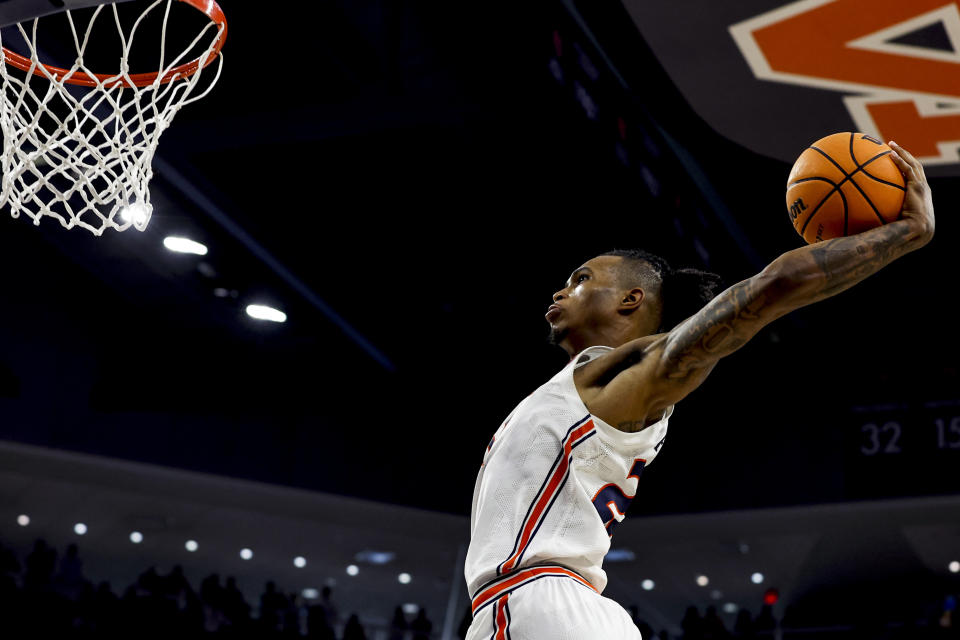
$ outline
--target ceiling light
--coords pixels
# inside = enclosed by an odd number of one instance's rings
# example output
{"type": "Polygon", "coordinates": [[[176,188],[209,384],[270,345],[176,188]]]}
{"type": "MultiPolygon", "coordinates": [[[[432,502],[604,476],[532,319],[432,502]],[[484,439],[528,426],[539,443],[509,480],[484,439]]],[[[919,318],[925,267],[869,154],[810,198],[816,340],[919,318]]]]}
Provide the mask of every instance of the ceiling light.
{"type": "Polygon", "coordinates": [[[129,537],[131,542],[135,544],[141,543],[143,539],[142,533],[137,531],[132,531],[129,537]]]}
{"type": "Polygon", "coordinates": [[[359,569],[356,565],[350,564],[352,565],[348,565],[346,569],[346,573],[351,576],[355,576],[359,574],[359,569]]]}
{"type": "Polygon", "coordinates": [[[711,593],[711,599],[715,600],[719,600],[723,597],[723,593],[719,590],[714,589],[711,593]]]}
{"type": "Polygon", "coordinates": [[[650,579],[644,579],[641,584],[641,586],[644,590],[649,591],[653,590],[655,586],[655,582],[650,579]]]}
{"type": "Polygon", "coordinates": [[[246,313],[251,317],[256,319],[265,320],[276,322],[285,322],[287,318],[286,314],[279,310],[265,305],[251,304],[246,307],[246,313]]]}
{"type": "Polygon", "coordinates": [[[613,549],[608,552],[604,560],[610,562],[634,561],[636,557],[635,553],[632,550],[620,548],[622,549],[613,549]]]}
{"type": "Polygon", "coordinates": [[[248,548],[244,548],[240,550],[240,557],[244,560],[250,560],[253,556],[253,551],[248,548]]]}
{"type": "Polygon", "coordinates": [[[952,573],[960,573],[960,561],[951,561],[948,566],[949,571],[952,573]]]}
{"type": "Polygon", "coordinates": [[[190,552],[195,552],[198,548],[198,543],[193,540],[188,540],[185,544],[186,550],[190,552]]]}
{"type": "Polygon", "coordinates": [[[709,580],[707,576],[703,575],[699,575],[696,579],[696,583],[701,587],[705,587],[709,584],[709,580]]]}
{"type": "Polygon", "coordinates": [[[398,581],[402,584],[409,584],[412,579],[411,575],[405,572],[404,573],[400,573],[398,577],[398,581]]]}
{"type": "Polygon", "coordinates": [[[302,568],[306,566],[306,560],[303,556],[298,556],[294,558],[293,562],[296,567],[301,568],[302,568]]]}
{"type": "Polygon", "coordinates": [[[203,256],[207,254],[208,250],[206,246],[200,243],[184,237],[173,236],[169,236],[163,239],[163,244],[168,250],[181,253],[185,253],[203,256]]]}
{"type": "Polygon", "coordinates": [[[738,605],[732,602],[728,602],[723,605],[722,609],[725,613],[732,614],[737,613],[738,609],[738,605]]]}
{"type": "Polygon", "coordinates": [[[364,562],[377,565],[382,565],[391,562],[395,557],[395,553],[387,551],[363,550],[355,554],[355,560],[359,562],[364,562]]]}
{"type": "Polygon", "coordinates": [[[406,603],[402,605],[402,610],[405,614],[409,615],[413,615],[418,613],[420,609],[419,605],[412,603],[406,603]]]}
{"type": "Polygon", "coordinates": [[[17,523],[21,526],[26,526],[30,524],[30,519],[28,515],[22,514],[17,516],[17,523]]]}
{"type": "Polygon", "coordinates": [[[751,575],[751,582],[755,584],[760,584],[764,581],[764,577],[762,573],[756,572],[751,575]]]}
{"type": "Polygon", "coordinates": [[[83,523],[77,523],[74,527],[74,532],[78,535],[84,535],[87,531],[87,526],[83,523]]]}
{"type": "Polygon", "coordinates": [[[317,589],[313,588],[305,588],[302,592],[303,597],[306,599],[315,599],[319,597],[319,593],[317,589]]]}

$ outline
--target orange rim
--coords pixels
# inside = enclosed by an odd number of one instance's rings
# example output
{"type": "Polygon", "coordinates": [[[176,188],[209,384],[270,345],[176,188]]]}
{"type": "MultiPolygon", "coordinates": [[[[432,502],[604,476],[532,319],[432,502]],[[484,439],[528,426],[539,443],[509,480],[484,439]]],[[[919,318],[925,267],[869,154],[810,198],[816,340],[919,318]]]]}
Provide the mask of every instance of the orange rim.
{"type": "MultiPolygon", "coordinates": [[[[205,63],[201,66],[200,61],[202,56],[169,70],[160,80],[161,84],[168,83],[178,77],[189,77],[212,62],[220,52],[226,38],[227,24],[223,11],[215,0],[177,0],[193,7],[206,15],[217,25],[219,34],[214,48],[205,63]]],[[[51,65],[40,63],[35,67],[30,59],[2,47],[7,63],[28,73],[33,66],[33,74],[43,77],[53,76],[57,81],[62,80],[68,84],[91,87],[95,87],[110,79],[116,78],[117,74],[93,74],[79,71],[75,72],[51,65]],[[43,67],[47,73],[39,68],[43,67]]],[[[161,71],[145,73],[133,74],[115,80],[107,86],[113,87],[117,84],[140,87],[151,85],[156,81],[161,71]]]]}

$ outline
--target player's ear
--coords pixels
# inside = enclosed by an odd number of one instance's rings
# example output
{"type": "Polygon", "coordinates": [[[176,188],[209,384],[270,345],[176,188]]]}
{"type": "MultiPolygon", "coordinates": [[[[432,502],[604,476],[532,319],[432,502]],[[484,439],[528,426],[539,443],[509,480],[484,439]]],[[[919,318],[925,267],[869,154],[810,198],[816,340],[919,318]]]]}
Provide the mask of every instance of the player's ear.
{"type": "Polygon", "coordinates": [[[643,301],[645,297],[644,291],[640,288],[633,288],[625,292],[620,302],[620,309],[624,311],[631,311],[639,307],[643,301]]]}

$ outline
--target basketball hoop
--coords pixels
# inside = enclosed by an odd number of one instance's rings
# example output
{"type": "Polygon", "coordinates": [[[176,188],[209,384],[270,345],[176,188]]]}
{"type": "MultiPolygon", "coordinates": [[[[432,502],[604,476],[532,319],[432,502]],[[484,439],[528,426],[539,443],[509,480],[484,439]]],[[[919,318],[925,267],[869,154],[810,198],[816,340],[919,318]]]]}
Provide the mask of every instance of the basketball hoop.
{"type": "Polygon", "coordinates": [[[152,212],[148,187],[153,174],[151,164],[160,136],[181,107],[205,97],[219,79],[223,61],[221,51],[227,32],[226,18],[215,0],[175,0],[201,11],[210,19],[184,50],[169,60],[165,53],[172,0],[154,0],[126,31],[121,24],[116,2],[96,6],[84,29],[78,29],[72,11],[65,11],[77,58],[71,67],[63,68],[40,62],[37,42],[38,18],[15,25],[30,55],[23,56],[8,49],[0,36],[0,78],[3,95],[0,104],[0,127],[4,139],[0,207],[7,203],[14,219],[24,213],[38,225],[44,215],[57,219],[67,230],[77,225],[99,236],[107,228],[145,230],[152,212]],[[102,13],[111,13],[121,42],[120,69],[115,73],[94,73],[84,62],[93,27],[102,13]],[[130,74],[129,61],[135,37],[145,18],[159,6],[165,4],[161,27],[158,71],[130,74]],[[218,63],[212,78],[201,72],[216,59],[218,63]],[[185,61],[191,52],[200,50],[198,57],[185,61]],[[208,78],[206,86],[199,89],[201,76],[208,78]]]}

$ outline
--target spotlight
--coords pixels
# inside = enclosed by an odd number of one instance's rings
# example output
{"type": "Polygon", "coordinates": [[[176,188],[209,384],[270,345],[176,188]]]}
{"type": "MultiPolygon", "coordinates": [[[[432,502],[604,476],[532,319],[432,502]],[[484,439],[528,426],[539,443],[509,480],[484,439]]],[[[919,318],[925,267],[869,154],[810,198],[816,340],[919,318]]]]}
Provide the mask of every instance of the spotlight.
{"type": "Polygon", "coordinates": [[[293,562],[296,567],[301,568],[305,567],[307,562],[305,558],[301,556],[298,556],[294,558],[293,562]]]}
{"type": "Polygon", "coordinates": [[[952,573],[960,573],[960,561],[951,561],[948,566],[949,571],[952,573]]]}
{"type": "Polygon", "coordinates": [[[169,236],[163,239],[164,246],[170,251],[182,253],[186,253],[203,256],[207,254],[208,250],[206,246],[200,243],[184,237],[169,236]]]}
{"type": "Polygon", "coordinates": [[[286,314],[277,309],[264,305],[251,304],[246,307],[246,313],[251,317],[256,319],[276,322],[281,323],[285,322],[287,318],[286,314]]]}
{"type": "Polygon", "coordinates": [[[696,582],[700,587],[705,587],[709,584],[709,580],[707,576],[705,575],[700,575],[696,577],[696,582]]]}
{"type": "Polygon", "coordinates": [[[723,611],[728,614],[733,614],[738,612],[738,605],[732,602],[728,602],[723,605],[723,611]]]}
{"type": "Polygon", "coordinates": [[[17,524],[24,527],[29,525],[30,519],[28,515],[22,514],[17,517],[17,524]]]}
{"type": "Polygon", "coordinates": [[[359,571],[359,569],[356,565],[350,564],[352,565],[348,565],[346,569],[346,573],[350,576],[354,576],[358,575],[359,571]]]}
{"type": "Polygon", "coordinates": [[[244,560],[250,560],[253,556],[253,551],[248,548],[244,548],[240,550],[240,557],[244,560]]]}
{"type": "Polygon", "coordinates": [[[409,584],[412,579],[411,575],[405,572],[404,573],[400,573],[398,577],[398,581],[402,584],[409,584]]]}
{"type": "Polygon", "coordinates": [[[319,597],[319,593],[317,589],[313,588],[305,588],[302,592],[303,597],[306,599],[315,599],[319,597]]]}
{"type": "Polygon", "coordinates": [[[87,526],[83,523],[77,523],[74,527],[74,532],[78,535],[84,535],[87,531],[87,526]]]}
{"type": "Polygon", "coordinates": [[[650,579],[644,579],[641,584],[641,586],[644,590],[649,591],[653,590],[655,586],[655,582],[650,579]]]}
{"type": "Polygon", "coordinates": [[[142,533],[137,531],[132,531],[129,537],[131,542],[135,544],[139,544],[143,541],[143,537],[142,533]]]}
{"type": "Polygon", "coordinates": [[[193,540],[188,540],[185,544],[186,550],[190,552],[195,552],[198,548],[198,543],[193,540]]]}
{"type": "Polygon", "coordinates": [[[760,584],[764,581],[764,577],[762,573],[756,572],[751,575],[751,582],[755,584],[760,584]]]}

